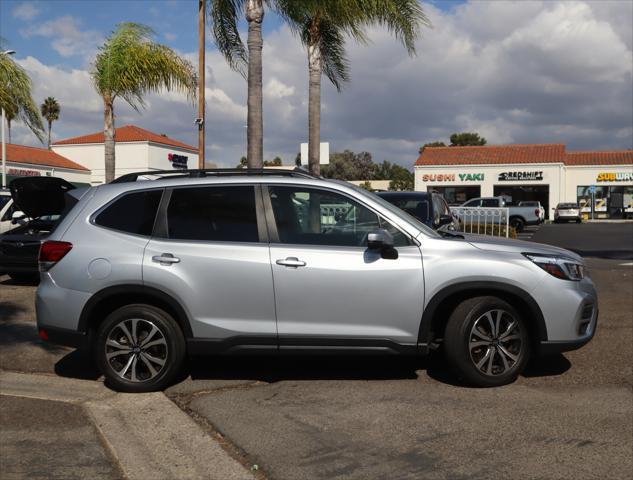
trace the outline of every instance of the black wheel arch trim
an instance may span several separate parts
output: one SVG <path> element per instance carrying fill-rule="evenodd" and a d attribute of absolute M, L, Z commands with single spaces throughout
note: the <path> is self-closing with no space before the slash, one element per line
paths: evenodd
<path fill-rule="evenodd" d="M 538 342 L 544 342 L 548 340 L 546 324 L 541 310 L 534 298 L 526 291 L 518 287 L 500 282 L 490 281 L 474 281 L 470 282 L 462 282 L 450 285 L 437 292 L 431 299 L 424 310 L 419 330 L 418 339 L 418 343 L 422 350 L 427 349 L 434 342 L 432 327 L 434 318 L 438 310 L 445 300 L 454 295 L 473 293 L 473 294 L 494 296 L 496 294 L 509 294 L 519 298 L 528 306 L 538 338 L 533 339 Z"/>
<path fill-rule="evenodd" d="M 189 318 L 186 312 L 179 302 L 170 295 L 163 291 L 156 288 L 138 284 L 126 284 L 107 287 L 94 294 L 87 302 L 82 311 L 79 320 L 77 330 L 80 332 L 87 332 L 92 318 L 96 309 L 101 302 L 113 297 L 135 295 L 149 297 L 156 300 L 156 303 L 164 303 L 177 314 L 176 322 L 181 326 L 185 338 L 192 338 L 193 334 Z M 137 303 L 144 303 L 140 299 Z"/>

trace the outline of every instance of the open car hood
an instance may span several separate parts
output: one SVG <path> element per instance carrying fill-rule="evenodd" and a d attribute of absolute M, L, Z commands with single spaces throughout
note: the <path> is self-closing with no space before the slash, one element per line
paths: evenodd
<path fill-rule="evenodd" d="M 10 184 L 11 194 L 17 208 L 33 219 L 46 215 L 60 215 L 64 209 L 65 205 L 64 194 L 77 187 L 63 179 L 56 177 L 25 177 L 15 179 Z"/>

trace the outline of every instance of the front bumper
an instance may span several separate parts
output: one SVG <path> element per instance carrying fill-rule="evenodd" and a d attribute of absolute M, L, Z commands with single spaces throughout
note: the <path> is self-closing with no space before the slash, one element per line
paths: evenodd
<path fill-rule="evenodd" d="M 541 341 L 539 345 L 538 352 L 538 356 L 548 356 L 579 349 L 589 343 L 593 338 L 597 328 L 598 312 L 596 311 L 593 327 L 589 335 L 583 338 L 569 341 Z"/>

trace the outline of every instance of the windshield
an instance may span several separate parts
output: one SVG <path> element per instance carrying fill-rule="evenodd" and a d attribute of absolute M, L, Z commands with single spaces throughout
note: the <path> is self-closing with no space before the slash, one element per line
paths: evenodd
<path fill-rule="evenodd" d="M 353 188 L 358 193 L 378 203 L 386 209 L 405 221 L 428 236 L 438 238 L 442 238 L 439 234 L 412 216 L 401 209 L 393 205 L 384 199 L 374 193 L 343 181 L 337 181 L 341 183 Z"/>

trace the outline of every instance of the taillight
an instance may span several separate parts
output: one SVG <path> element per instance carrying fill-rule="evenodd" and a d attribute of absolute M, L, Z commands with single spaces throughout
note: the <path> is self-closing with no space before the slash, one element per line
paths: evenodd
<path fill-rule="evenodd" d="M 540 209 L 535 209 L 535 214 L 538 218 L 540 215 Z"/>
<path fill-rule="evenodd" d="M 46 272 L 58 262 L 72 249 L 73 245 L 69 242 L 53 241 L 46 241 L 40 246 L 39 259 L 39 270 L 42 272 Z"/>

